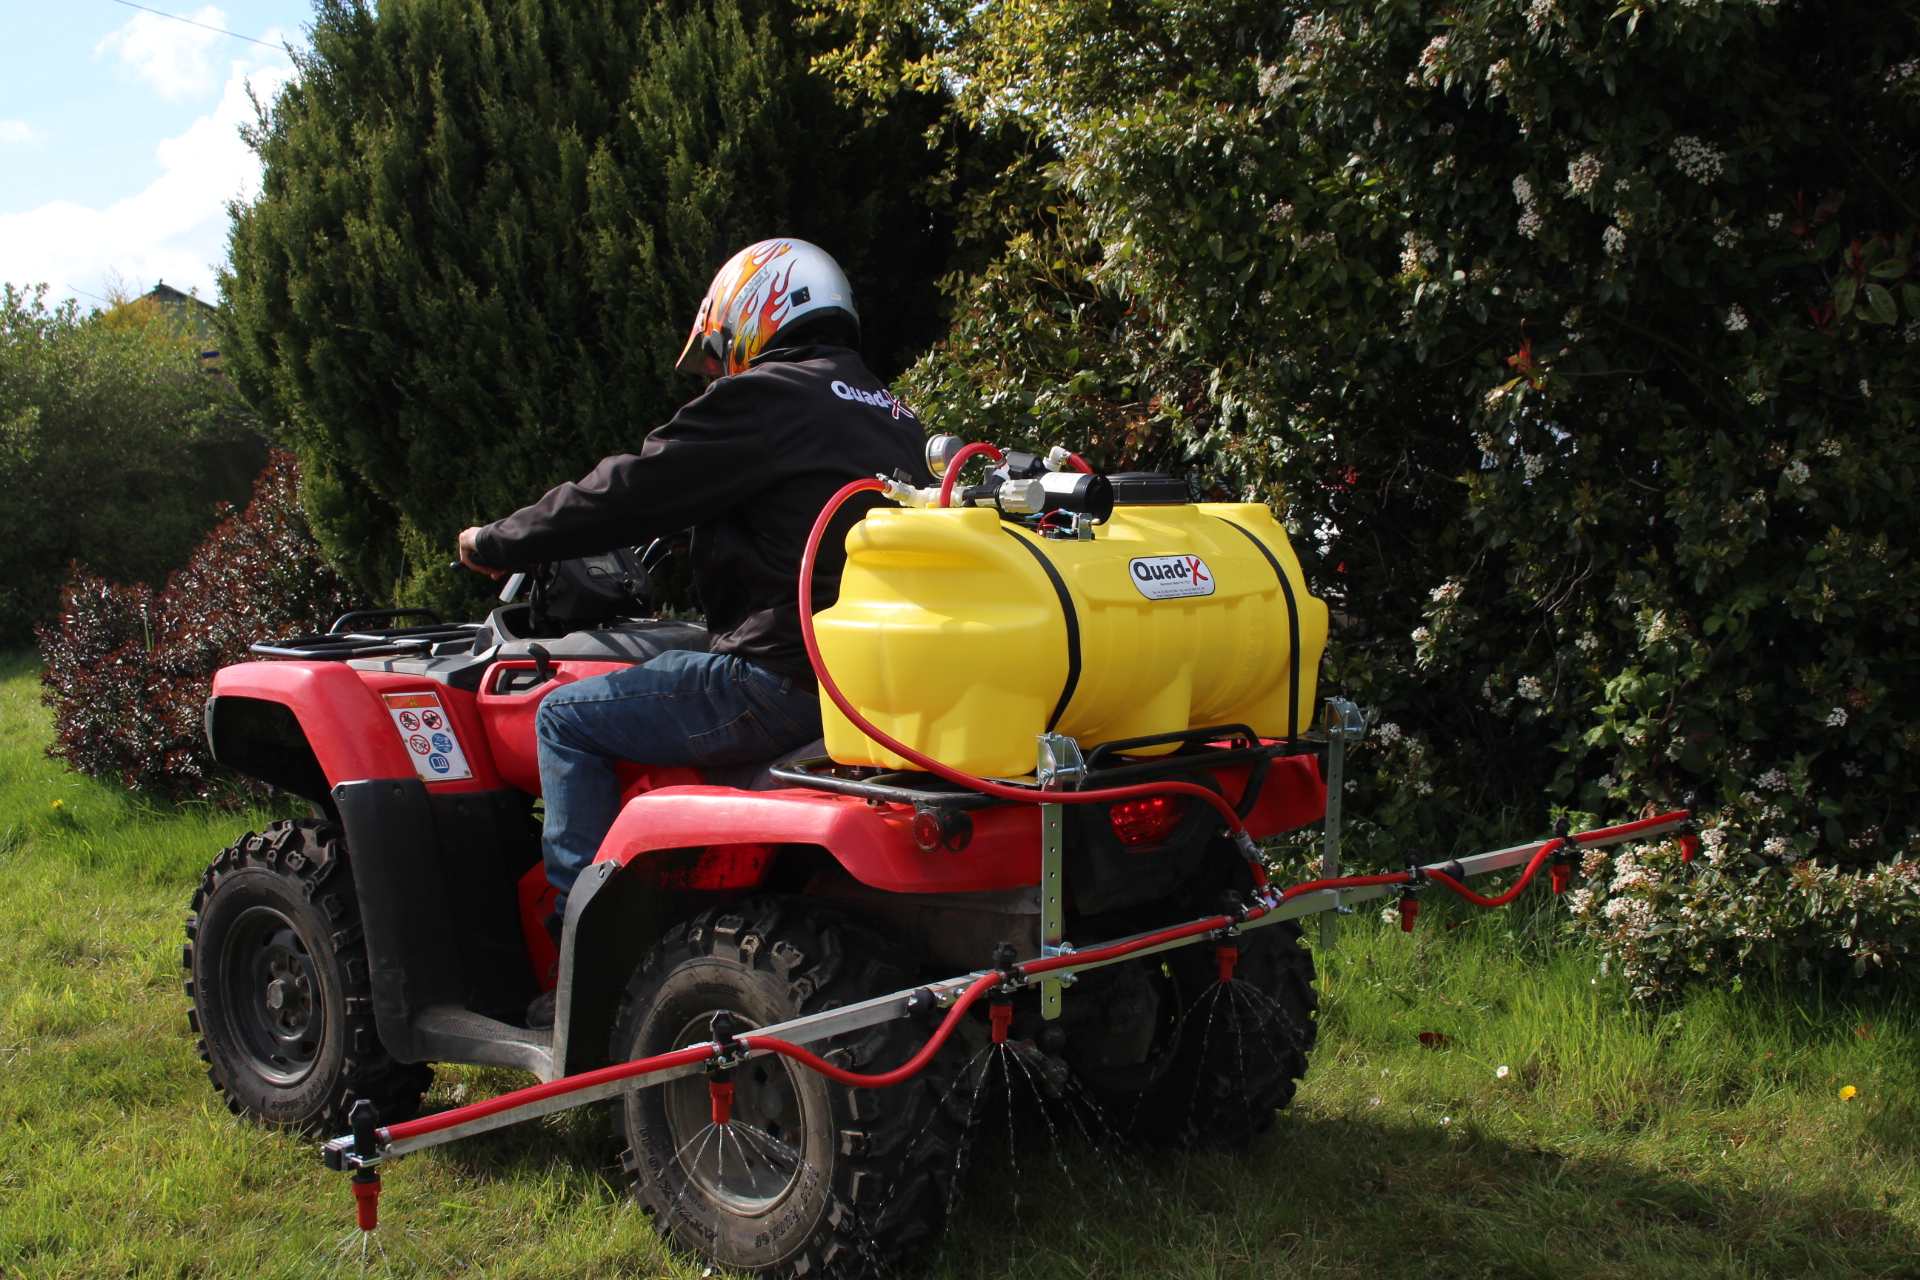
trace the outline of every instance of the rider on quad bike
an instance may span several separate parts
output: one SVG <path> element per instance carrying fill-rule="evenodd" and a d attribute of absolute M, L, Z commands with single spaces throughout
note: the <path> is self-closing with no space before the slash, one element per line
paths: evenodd
<path fill-rule="evenodd" d="M 922 432 L 914 416 L 865 366 L 858 353 L 859 321 L 849 282 L 830 255 L 805 241 L 774 238 L 741 249 L 713 277 L 676 368 L 714 378 L 706 391 L 648 436 L 640 452 L 605 458 L 582 482 L 566 483 L 502 520 L 461 533 L 460 554 L 467 566 L 492 574 L 639 545 L 692 526 L 693 574 L 712 640 L 708 652 L 669 651 L 645 663 L 576 682 L 544 698 L 536 720 L 540 780 L 545 802 L 542 850 L 547 876 L 558 892 L 546 928 L 557 939 L 568 892 L 599 849 L 622 806 L 616 762 L 699 767 L 761 762 L 821 737 L 820 704 L 798 625 L 797 574 L 807 532 L 829 497 L 848 480 L 902 472 L 925 484 Z M 879 499 L 846 505 L 820 559 L 813 592 L 822 608 L 834 602 L 845 557 L 845 534 Z M 552 1026 L 555 996 L 546 991 L 528 1009 L 528 1026 Z"/>
<path fill-rule="evenodd" d="M 336 1140 L 358 1113 L 454 1142 L 511 1121 L 501 1097 L 412 1119 L 440 1063 L 536 1076 L 555 1107 L 609 1101 L 635 1197 L 666 1236 L 726 1267 L 776 1280 L 858 1277 L 897 1266 L 940 1238 L 992 1069 L 1072 1090 L 1130 1139 L 1176 1146 L 1234 1146 L 1269 1127 L 1303 1075 L 1315 1033 L 1312 962 L 1289 915 L 1230 937 L 1218 922 L 1244 916 L 1265 878 L 1251 843 L 1322 819 L 1328 788 L 1311 722 L 1327 619 L 1275 514 L 1262 503 L 1195 503 L 1185 480 L 1157 473 L 1098 475 L 1078 456 L 931 439 L 858 359 L 856 315 L 843 275 L 814 247 L 786 239 L 749 247 L 716 277 L 681 364 L 716 380 L 639 450 L 462 539 L 463 560 L 492 574 L 530 565 L 482 620 L 443 620 L 420 609 L 357 609 L 320 634 L 264 638 L 214 678 L 204 723 L 215 761 L 312 805 L 215 855 L 193 894 L 182 955 L 191 1020 L 211 1082 L 234 1113 Z M 764 1055 L 632 1086 L 601 1076 L 735 1035 L 776 1035 L 838 1074 Z M 688 526 L 706 624 L 662 615 L 647 565 Z M 1011 985 L 986 1004 L 940 1006 L 986 966 Z M 1073 956 L 1083 973 L 1027 982 L 1010 967 Z M 1101 949 L 1172 930 L 1180 937 L 1136 956 Z M 977 484 L 958 483 L 972 450 L 996 464 Z M 531 1003 L 551 1008 L 551 1027 L 526 1025 Z"/>

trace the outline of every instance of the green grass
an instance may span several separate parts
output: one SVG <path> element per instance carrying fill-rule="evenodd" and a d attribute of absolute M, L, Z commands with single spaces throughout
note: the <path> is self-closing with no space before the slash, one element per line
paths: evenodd
<path fill-rule="evenodd" d="M 1814 992 L 1702 991 L 1660 1015 L 1636 1009 L 1584 954 L 1513 944 L 1499 916 L 1447 932 L 1425 917 L 1413 937 L 1352 921 L 1328 974 L 1321 1048 L 1297 1105 L 1246 1156 L 1124 1157 L 1077 1142 L 1057 1149 L 1027 1111 L 1010 1142 L 1002 1117 L 982 1140 L 952 1234 L 919 1274 L 928 1277 L 1143 1277 L 1402 1276 L 1627 1277 L 1920 1275 L 1920 1220 L 1915 1207 L 1915 1018 L 1900 992 L 1835 1005 Z M 0 661 L 0 1134 L 0 1276 L 285 1277 L 359 1273 L 358 1262 L 329 1261 L 352 1216 L 344 1180 L 319 1168 L 312 1145 L 232 1119 L 206 1085 L 186 1026 L 179 965 L 180 915 L 202 863 L 263 816 L 148 807 L 49 762 L 31 662 Z M 697 1277 L 700 1263 L 664 1252 L 622 1196 L 604 1114 L 591 1109 L 400 1160 L 388 1168 L 382 1232 L 396 1275 Z M 523 1084 L 510 1073 L 445 1068 L 429 1106 Z M 1426 1049 L 1419 1032 L 1448 1037 Z"/>

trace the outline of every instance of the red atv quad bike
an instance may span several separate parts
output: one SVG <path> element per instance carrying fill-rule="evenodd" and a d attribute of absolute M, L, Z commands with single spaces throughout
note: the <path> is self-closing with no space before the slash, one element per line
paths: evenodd
<path fill-rule="evenodd" d="M 647 556 L 625 552 L 542 567 L 530 603 L 505 603 L 481 623 L 412 622 L 404 609 L 346 614 L 325 634 L 255 645 L 262 659 L 220 671 L 205 716 L 217 761 L 311 802 L 315 816 L 250 835 L 216 857 L 195 893 L 184 960 L 208 1074 L 236 1113 L 326 1136 L 328 1164 L 351 1172 L 362 1228 L 374 1227 L 382 1160 L 598 1099 L 612 1099 L 635 1194 L 668 1237 L 729 1267 L 761 1274 L 854 1276 L 890 1268 L 937 1239 L 951 1207 L 975 1085 L 1003 1048 L 1037 1081 L 1074 1083 L 1121 1133 L 1166 1146 L 1234 1145 L 1262 1131 L 1293 1094 L 1315 1036 L 1315 994 L 1298 918 L 1398 892 L 1406 928 L 1428 883 L 1486 907 L 1510 903 L 1550 860 L 1553 891 L 1563 891 L 1580 847 L 1691 829 L 1686 811 L 1582 833 L 1382 876 L 1338 877 L 1336 820 L 1329 821 L 1322 880 L 1269 887 L 1255 840 L 1322 819 L 1361 717 L 1334 699 L 1325 739 L 1298 732 L 1325 619 L 1269 511 L 1249 504 L 1191 505 L 1180 482 L 1137 476 L 1047 473 L 1034 458 L 936 437 L 938 490 L 865 480 L 844 487 L 817 520 L 799 571 L 801 628 L 829 713 L 826 740 L 777 760 L 712 770 L 625 765 L 625 807 L 571 894 L 557 949 L 543 926 L 553 900 L 541 863 L 534 711 L 561 685 L 708 641 L 702 626 L 649 615 Z M 835 510 L 862 489 L 897 500 L 854 526 L 840 602 L 817 619 L 857 647 L 926 603 L 914 662 L 877 658 L 841 673 L 877 708 L 874 680 L 970 713 L 1008 761 L 1036 736 L 1031 775 L 970 773 L 887 735 L 833 679 L 811 613 L 812 562 Z M 1282 738 L 1230 723 L 1079 745 L 1053 728 L 1071 702 L 1104 700 L 1120 723 L 1190 687 L 1253 673 Z M 410 1121 L 437 1061 L 514 1068 L 543 1083 Z M 966 703 L 942 679 L 993 664 L 1060 674 Z M 1169 680 L 1141 677 L 1143 655 L 1203 634 Z M 955 493 L 958 467 L 977 450 L 1003 465 L 994 480 Z M 1474 895 L 1465 878 L 1526 864 L 1517 883 L 1495 899 Z M 520 1025 L 541 990 L 556 996 L 552 1030 Z M 883 575 L 855 576 L 889 555 L 907 595 L 885 600 Z M 955 621 L 977 601 L 990 612 L 980 628 Z M 911 736 L 917 711 L 888 722 Z"/>
<path fill-rule="evenodd" d="M 348 613 L 325 634 L 254 645 L 261 659 L 218 672 L 204 723 L 217 762 L 310 801 L 314 815 L 247 836 L 213 860 L 193 898 L 185 955 L 194 1023 L 211 1079 L 234 1111 L 305 1133 L 342 1133 L 355 1100 L 372 1099 L 383 1122 L 405 1119 L 429 1086 L 434 1061 L 514 1068 L 549 1081 L 707 1041 L 717 1011 L 747 1030 L 786 1024 L 986 965 L 1002 940 L 1023 960 L 1051 951 L 1043 937 L 1042 808 L 968 790 L 929 773 L 837 766 L 817 743 L 775 761 L 713 770 L 624 765 L 625 809 L 572 895 L 557 949 L 542 924 L 554 895 L 542 871 L 534 715 L 543 696 L 564 684 L 708 642 L 702 625 L 648 615 L 645 560 L 625 552 L 543 567 L 532 602 L 502 604 L 482 623 L 446 624 L 408 609 Z M 728 1265 L 753 1271 L 854 1273 L 901 1260 L 937 1238 L 948 1213 L 971 1090 L 955 1077 L 991 1032 L 983 1005 L 927 1070 L 884 1090 L 855 1089 L 778 1057 L 758 1057 L 734 1072 L 732 1107 L 769 1140 L 767 1152 L 687 1147 L 711 1116 L 709 1084 L 695 1076 L 619 1095 L 615 1114 L 636 1196 L 669 1236 Z M 1188 1015 L 1219 975 L 1212 948 L 1188 947 L 1084 973 L 1050 1011 L 1035 987 L 1012 996 L 1009 1033 L 1044 1073 L 1076 1076 L 1117 1127 L 1159 1144 L 1234 1144 L 1266 1127 L 1304 1072 L 1314 1033 L 1313 967 L 1290 920 L 1239 941 L 1236 976 L 1266 996 L 1232 1056 L 1210 1053 Z M 1256 888 L 1246 857 L 1205 804 L 1146 799 L 1054 809 L 1068 935 L 1111 939 L 1206 916 Z M 1086 785 L 1195 781 L 1232 803 L 1255 838 L 1318 820 L 1326 794 L 1315 742 L 1276 742 L 1234 725 L 1105 745 L 1086 754 Z M 843 1067 L 882 1071 L 907 1061 L 929 1036 L 925 1019 L 897 1018 L 815 1041 L 812 1049 Z M 552 1030 L 520 1026 L 532 996 L 556 991 Z"/>

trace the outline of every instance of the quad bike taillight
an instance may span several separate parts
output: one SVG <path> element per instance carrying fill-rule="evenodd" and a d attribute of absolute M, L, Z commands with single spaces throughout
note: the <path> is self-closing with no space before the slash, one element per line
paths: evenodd
<path fill-rule="evenodd" d="M 1109 818 L 1113 831 L 1123 845 L 1134 847 L 1156 844 L 1168 839 L 1179 826 L 1188 812 L 1189 802 L 1185 796 L 1169 795 L 1148 797 L 1114 804 L 1109 808 Z"/>
<path fill-rule="evenodd" d="M 952 852 L 964 851 L 971 842 L 974 832 L 974 825 L 970 815 L 962 810 L 942 810 L 931 807 L 917 809 L 911 824 L 911 833 L 917 847 L 926 853 L 942 849 Z"/>

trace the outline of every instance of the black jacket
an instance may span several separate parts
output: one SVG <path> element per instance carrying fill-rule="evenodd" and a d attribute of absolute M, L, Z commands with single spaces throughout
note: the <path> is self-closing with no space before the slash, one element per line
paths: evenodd
<path fill-rule="evenodd" d="M 607 457 L 582 481 L 558 485 L 537 502 L 479 531 L 476 559 L 499 570 L 595 554 L 693 528 L 692 567 L 716 653 L 732 654 L 811 686 L 812 676 L 799 633 L 797 590 L 799 561 L 812 524 L 833 493 L 847 481 L 905 470 L 917 485 L 926 484 L 921 425 L 848 348 L 800 346 L 763 353 L 748 371 L 715 380 L 705 392 L 647 437 L 639 453 Z M 816 568 L 814 604 L 823 609 L 837 598 L 847 530 L 881 498 L 868 492 L 848 502 L 823 540 Z"/>

